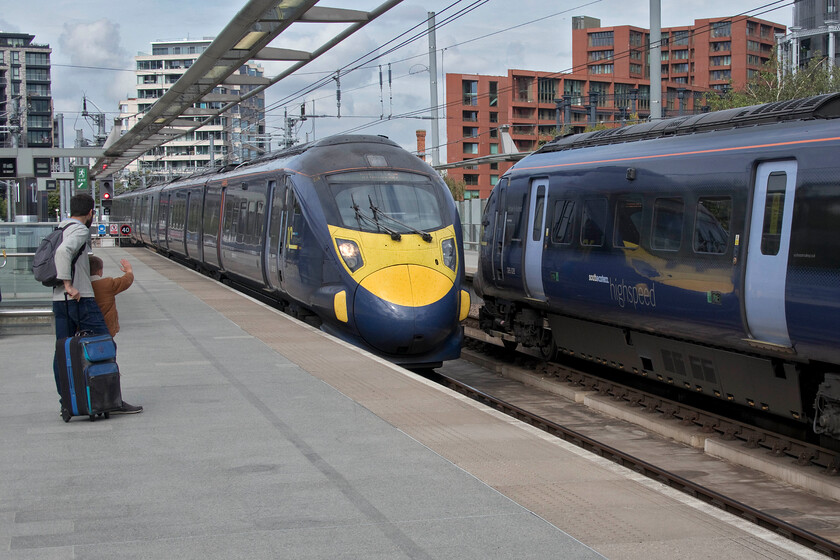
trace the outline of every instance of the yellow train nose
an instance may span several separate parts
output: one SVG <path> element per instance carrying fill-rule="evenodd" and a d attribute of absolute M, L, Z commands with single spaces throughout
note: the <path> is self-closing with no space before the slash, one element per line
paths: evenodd
<path fill-rule="evenodd" d="M 445 275 L 428 267 L 409 264 L 392 266 L 381 269 L 365 277 L 359 284 L 364 288 L 376 296 L 388 302 L 405 307 L 420 307 L 432 304 L 442 299 L 452 289 L 453 281 Z"/>

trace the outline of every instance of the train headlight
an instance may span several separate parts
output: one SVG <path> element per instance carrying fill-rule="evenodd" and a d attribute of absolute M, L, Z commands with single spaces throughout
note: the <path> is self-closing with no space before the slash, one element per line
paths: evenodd
<path fill-rule="evenodd" d="M 338 251 L 344 262 L 351 272 L 354 272 L 360 268 L 364 263 L 358 246 L 354 241 L 341 239 L 336 239 Z"/>
<path fill-rule="evenodd" d="M 442 241 L 441 248 L 442 246 L 443 261 L 446 266 L 455 272 L 456 262 L 455 239 L 450 238 Z"/>

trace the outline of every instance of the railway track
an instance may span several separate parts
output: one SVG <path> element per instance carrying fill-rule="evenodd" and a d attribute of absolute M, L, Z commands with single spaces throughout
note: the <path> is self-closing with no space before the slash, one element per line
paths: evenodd
<path fill-rule="evenodd" d="M 464 353 L 467 360 L 474 359 L 474 354 L 483 354 L 482 359 L 505 361 L 507 366 L 526 370 L 540 378 L 550 377 L 574 384 L 578 389 L 591 390 L 653 413 L 699 427 L 706 433 L 731 440 L 738 439 L 746 445 L 764 449 L 774 456 L 792 457 L 795 468 L 819 469 L 823 475 L 838 475 L 838 454 L 834 452 L 763 429 L 745 424 L 632 388 L 556 363 L 545 363 L 535 357 L 520 353 L 513 354 L 486 342 L 482 332 L 467 327 L 467 335 L 471 340 Z M 832 558 L 840 558 L 840 538 L 823 536 L 807 528 L 813 520 L 784 519 L 784 512 L 776 516 L 770 508 L 748 505 L 749 499 L 740 499 L 680 475 L 651 461 L 606 443 L 537 413 L 525 406 L 515 404 L 447 374 L 445 366 L 442 371 L 433 372 L 430 377 L 450 388 L 596 454 L 754 523 Z"/>

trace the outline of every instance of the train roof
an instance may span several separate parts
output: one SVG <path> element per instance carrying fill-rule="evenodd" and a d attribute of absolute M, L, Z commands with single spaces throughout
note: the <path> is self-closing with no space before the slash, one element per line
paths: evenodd
<path fill-rule="evenodd" d="M 168 186 L 185 181 L 193 181 L 198 178 L 220 175 L 237 170 L 244 170 L 263 165 L 271 161 L 295 157 L 315 148 L 357 143 L 378 144 L 400 148 L 399 144 L 385 136 L 379 135 L 340 134 L 268 153 L 248 161 L 228 164 L 220 167 L 196 172 L 188 175 L 176 176 L 168 180 L 152 184 L 143 189 L 136 189 L 130 192 L 137 193 L 157 189 L 162 189 Z"/>
<path fill-rule="evenodd" d="M 544 153 L 626 142 L 631 142 L 680 135 L 710 132 L 749 126 L 773 124 L 785 121 L 816 119 L 830 119 L 840 117 L 840 93 L 832 93 L 812 97 L 751 106 L 660 120 L 622 127 L 560 137 L 542 146 L 536 153 Z"/>

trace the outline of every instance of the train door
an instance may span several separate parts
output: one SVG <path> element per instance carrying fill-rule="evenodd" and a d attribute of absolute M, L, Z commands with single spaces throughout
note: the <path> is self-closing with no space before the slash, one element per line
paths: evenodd
<path fill-rule="evenodd" d="M 289 181 L 286 191 L 284 231 L 280 246 L 281 250 L 279 275 L 282 279 L 283 290 L 293 295 L 299 295 L 303 289 L 305 272 L 302 268 L 303 236 L 305 225 L 302 208 Z"/>
<path fill-rule="evenodd" d="M 533 299 L 545 300 L 542 278 L 542 261 L 546 227 L 545 225 L 546 203 L 548 192 L 548 178 L 534 179 L 531 184 L 529 202 L 528 225 L 525 235 L 524 277 L 526 290 L 529 297 Z"/>
<path fill-rule="evenodd" d="M 757 169 L 749 236 L 745 283 L 746 314 L 749 331 L 754 339 L 790 347 L 785 308 L 785 289 L 797 169 L 795 161 L 761 163 Z"/>
<path fill-rule="evenodd" d="M 282 276 L 280 262 L 285 232 L 286 215 L 285 211 L 286 187 L 285 179 L 280 181 L 269 181 L 269 211 L 267 237 L 265 244 L 264 259 L 265 282 L 268 287 L 279 290 L 281 286 Z"/>

